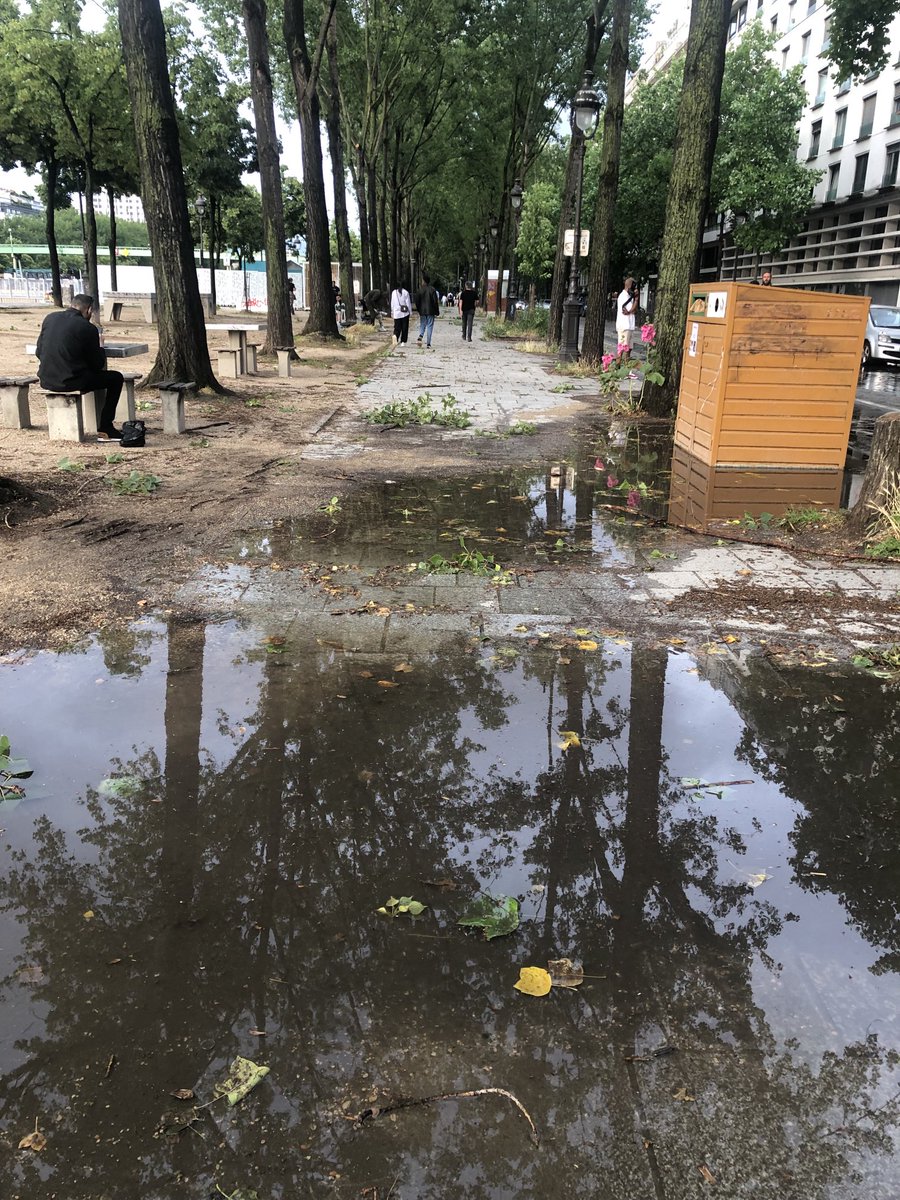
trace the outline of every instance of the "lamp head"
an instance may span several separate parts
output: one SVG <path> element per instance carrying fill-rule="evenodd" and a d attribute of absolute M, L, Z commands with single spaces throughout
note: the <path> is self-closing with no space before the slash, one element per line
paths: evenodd
<path fill-rule="evenodd" d="M 195 202 L 195 209 L 198 215 L 202 218 L 206 210 L 207 202 L 206 198 L 202 193 L 197 195 Z"/>
<path fill-rule="evenodd" d="M 574 98 L 572 108 L 572 122 L 573 130 L 577 129 L 586 138 L 591 138 L 596 130 L 602 105 L 601 99 L 593 85 L 593 75 L 591 71 L 586 71 L 583 78 L 581 87 Z"/>
<path fill-rule="evenodd" d="M 510 201 L 513 209 L 517 210 L 521 207 L 524 191 L 521 182 L 518 178 L 510 191 Z"/>
<path fill-rule="evenodd" d="M 496 237 L 499 231 L 499 223 L 497 217 L 491 213 L 488 220 L 488 224 L 491 237 Z"/>

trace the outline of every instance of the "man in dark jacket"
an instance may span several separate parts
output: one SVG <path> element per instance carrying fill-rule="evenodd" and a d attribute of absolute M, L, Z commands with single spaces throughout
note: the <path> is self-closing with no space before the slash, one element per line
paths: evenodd
<path fill-rule="evenodd" d="M 462 319 L 462 339 L 472 343 L 473 322 L 479 294 L 475 291 L 474 282 L 467 281 L 459 295 L 458 304 L 459 313 Z"/>
<path fill-rule="evenodd" d="M 428 274 L 423 273 L 423 285 L 416 297 L 416 305 L 420 318 L 420 332 L 418 336 L 417 344 L 421 349 L 424 337 L 426 340 L 426 348 L 430 350 L 435 317 L 440 314 L 440 299 L 436 290 L 431 284 Z"/>
<path fill-rule="evenodd" d="M 106 369 L 106 355 L 100 343 L 99 329 L 91 323 L 94 301 L 88 294 L 74 295 L 71 307 L 51 313 L 44 319 L 37 343 L 38 370 L 41 386 L 49 391 L 86 393 L 105 390 L 105 400 L 97 421 L 99 440 L 119 439 L 122 435 L 113 422 L 123 383 L 122 373 Z"/>

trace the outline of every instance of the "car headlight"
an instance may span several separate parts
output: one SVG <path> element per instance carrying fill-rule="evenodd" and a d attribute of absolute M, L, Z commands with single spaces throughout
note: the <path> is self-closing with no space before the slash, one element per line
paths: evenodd
<path fill-rule="evenodd" d="M 893 343 L 893 339 L 889 336 L 884 334 L 879 334 L 877 340 L 879 345 L 890 345 Z"/>

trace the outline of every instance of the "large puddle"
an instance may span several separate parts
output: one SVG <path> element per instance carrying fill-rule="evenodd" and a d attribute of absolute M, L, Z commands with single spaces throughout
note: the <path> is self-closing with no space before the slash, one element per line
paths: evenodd
<path fill-rule="evenodd" d="M 762 659 L 741 670 L 723 654 L 695 660 L 676 648 L 605 641 L 593 630 L 502 645 L 473 642 L 404 663 L 304 643 L 302 633 L 148 620 L 125 635 L 98 637 L 77 652 L 0 665 L 1 730 L 35 769 L 23 799 L 2 805 L 0 1131 L 9 1196 L 74 1200 L 339 1197 L 452 1200 L 589 1196 L 617 1200 L 701 1197 L 863 1200 L 900 1195 L 897 1146 L 900 1029 L 896 780 L 900 718 L 897 692 L 868 677 L 776 670 Z M 482 894 L 519 900 L 519 929 L 490 941 L 456 923 L 465 905 Z M 513 988 L 521 969 L 564 957 L 583 964 L 584 983 L 532 998 Z M 235 1106 L 211 1099 L 238 1054 L 270 1068 L 268 1076 Z M 361 1123 L 350 1119 L 373 1106 L 487 1088 L 503 1090 L 412 1105 Z M 417 919 L 376 913 L 392 895 L 428 905 Z M 37 1125 L 45 1147 L 15 1149 Z"/>

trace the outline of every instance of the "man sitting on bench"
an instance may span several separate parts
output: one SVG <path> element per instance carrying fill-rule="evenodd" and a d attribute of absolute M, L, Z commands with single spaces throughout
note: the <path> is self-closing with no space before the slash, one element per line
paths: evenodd
<path fill-rule="evenodd" d="M 76 294 L 69 308 L 51 313 L 43 321 L 36 348 L 39 363 L 38 372 L 41 385 L 47 391 L 63 393 L 78 392 L 82 394 L 105 389 L 105 402 L 97 418 L 98 440 L 115 440 L 121 438 L 121 431 L 115 428 L 113 422 L 123 383 L 122 373 L 106 369 L 106 355 L 100 343 L 99 329 L 90 321 L 94 305 L 93 297 L 85 294 Z"/>

